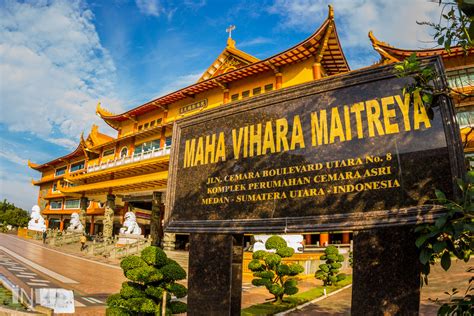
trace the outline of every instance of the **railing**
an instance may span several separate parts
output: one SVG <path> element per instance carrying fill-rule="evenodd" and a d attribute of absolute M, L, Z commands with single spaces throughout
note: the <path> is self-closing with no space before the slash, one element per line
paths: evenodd
<path fill-rule="evenodd" d="M 59 247 L 60 246 L 68 244 L 75 243 L 79 242 L 82 235 L 82 233 L 74 232 L 64 231 L 60 233 L 59 232 L 49 231 L 48 234 L 48 241 L 51 245 Z"/>
<path fill-rule="evenodd" d="M 119 259 L 129 255 L 135 254 L 140 252 L 145 248 L 151 244 L 151 238 L 138 237 L 125 235 L 119 235 L 107 241 L 102 242 L 98 242 L 94 241 L 88 244 L 86 250 L 87 254 L 95 256 L 100 255 L 109 258 L 115 258 Z M 116 245 L 121 238 L 136 239 L 133 243 L 121 245 Z"/>
<path fill-rule="evenodd" d="M 164 148 L 157 148 L 149 151 L 143 152 L 137 155 L 123 157 L 114 159 L 115 160 L 110 160 L 101 164 L 91 165 L 87 167 L 87 173 L 89 173 L 107 169 L 124 165 L 141 161 L 162 156 L 168 155 L 170 154 L 171 146 L 168 146 Z"/>

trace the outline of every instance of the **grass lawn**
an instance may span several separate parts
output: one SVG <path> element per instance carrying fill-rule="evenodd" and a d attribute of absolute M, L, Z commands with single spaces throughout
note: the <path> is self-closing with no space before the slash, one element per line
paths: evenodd
<path fill-rule="evenodd" d="M 0 306 L 3 306 L 11 309 L 23 311 L 27 311 L 25 307 L 19 303 L 13 303 L 12 294 L 12 293 L 2 286 L 0 284 Z"/>
<path fill-rule="evenodd" d="M 289 296 L 286 296 L 281 304 L 273 304 L 272 302 L 268 302 L 260 304 L 253 305 L 242 310 L 240 314 L 244 316 L 257 315 L 272 315 L 295 307 L 315 299 L 324 295 L 323 286 L 319 286 L 310 290 L 293 295 Z M 330 286 L 326 287 L 327 294 L 337 290 L 347 285 L 352 283 L 352 276 L 348 275 L 345 280 L 343 280 L 336 286 Z"/>

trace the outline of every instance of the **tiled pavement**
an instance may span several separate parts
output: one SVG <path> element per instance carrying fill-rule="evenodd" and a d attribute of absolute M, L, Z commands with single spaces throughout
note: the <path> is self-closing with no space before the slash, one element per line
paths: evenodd
<path fill-rule="evenodd" d="M 0 234 L 0 247 L 4 247 L 11 252 L 15 252 L 25 259 L 46 269 L 42 272 L 2 251 L 0 253 L 0 273 L 14 275 L 15 282 L 22 282 L 27 286 L 32 288 L 45 287 L 68 288 L 75 292 L 77 315 L 101 315 L 105 313 L 104 303 L 106 298 L 109 294 L 118 292 L 125 278 L 117 262 L 109 263 L 93 261 L 85 257 L 72 253 L 76 249 L 71 249 L 69 254 L 45 247 L 34 241 L 26 241 L 10 235 Z M 468 278 L 465 271 L 468 265 L 463 263 L 454 263 L 448 274 L 436 266 L 430 277 L 430 286 L 422 288 L 422 296 L 421 315 L 432 315 L 436 310 L 436 305 L 427 298 L 442 298 L 446 296 L 442 293 L 447 289 L 464 286 Z M 347 315 L 350 310 L 351 289 L 348 289 L 313 306 L 316 310 L 304 310 L 291 315 Z M 265 289 L 254 287 L 250 282 L 249 278 L 244 278 L 242 298 L 242 308 L 264 302 L 271 297 Z M 299 285 L 301 292 L 318 285 L 318 281 L 313 278 L 309 278 L 301 281 Z M 60 273 L 55 279 L 48 271 Z"/>
<path fill-rule="evenodd" d="M 471 257 L 471 261 L 467 263 L 458 260 L 453 262 L 449 272 L 444 271 L 439 264 L 433 267 L 429 279 L 429 285 L 421 288 L 421 299 L 419 316 L 427 316 L 436 315 L 439 305 L 433 302 L 437 298 L 441 300 L 445 300 L 449 297 L 443 292 L 449 291 L 453 288 L 463 289 L 459 292 L 463 293 L 467 287 L 469 278 L 473 275 L 466 272 L 467 268 L 472 266 L 473 260 Z M 292 312 L 288 315 L 302 315 L 335 316 L 350 315 L 351 301 L 351 287 L 337 294 L 309 306 L 299 311 Z"/>
<path fill-rule="evenodd" d="M 4 251 L 0 249 L 0 266 L 2 269 L 3 274 L 7 275 L 10 280 L 13 277 L 16 281 L 15 283 L 24 289 L 27 293 L 31 293 L 32 290 L 37 290 L 43 288 L 62 288 L 61 283 L 53 280 L 51 277 L 45 276 L 39 271 L 33 269 L 16 258 L 9 255 Z M 75 307 L 96 306 L 104 305 L 107 295 L 99 295 L 83 296 L 78 293 L 75 293 Z"/>

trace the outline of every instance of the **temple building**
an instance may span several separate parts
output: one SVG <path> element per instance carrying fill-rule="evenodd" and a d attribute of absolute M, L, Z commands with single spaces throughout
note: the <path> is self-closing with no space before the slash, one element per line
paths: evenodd
<path fill-rule="evenodd" d="M 327 77 L 346 73 L 350 70 L 339 41 L 333 11 L 330 6 L 328 17 L 317 30 L 306 39 L 292 47 L 271 57 L 261 60 L 238 49 L 235 41 L 229 36 L 226 47 L 196 83 L 131 109 L 122 114 L 115 114 L 108 111 L 99 103 L 95 113 L 117 132 L 114 138 L 100 133 L 97 126 L 93 126 L 87 138 L 81 136 L 79 145 L 74 151 L 67 155 L 42 164 L 29 163 L 30 167 L 42 173 L 41 179 L 33 182 L 39 189 L 38 203 L 50 228 L 64 229 L 73 212 L 83 213 L 87 231 L 91 234 L 103 232 L 106 237 L 118 232 L 126 211 L 132 208 L 145 235 L 151 234 L 163 238 L 165 248 L 184 248 L 188 237 L 184 235 L 162 234 L 163 203 L 166 190 L 173 123 L 177 120 L 248 98 Z M 466 57 L 459 48 L 453 48 L 450 54 L 441 49 L 415 51 L 420 56 L 442 55 L 447 70 L 449 83 L 455 88 L 471 92 L 474 73 L 474 58 L 472 54 Z M 395 48 L 378 40 L 370 33 L 370 38 L 375 49 L 381 56 L 380 64 L 397 62 L 409 56 L 414 51 Z M 306 245 L 334 243 L 350 244 L 350 232 L 342 231 L 330 233 L 305 234 Z M 462 127 L 470 127 L 474 120 L 474 99 L 459 98 L 456 102 L 459 112 L 459 120 Z M 474 137 L 466 132 L 463 137 L 470 142 L 465 150 L 474 152 Z"/>
<path fill-rule="evenodd" d="M 73 211 L 85 213 L 86 228 L 91 235 L 101 232 L 106 221 L 113 221 L 113 231 L 117 233 L 126 211 L 132 207 L 145 234 L 161 234 L 160 222 L 163 211 L 163 195 L 166 190 L 173 121 L 247 98 L 330 76 L 345 73 L 350 70 L 339 41 L 332 8 L 330 7 L 328 17 L 318 29 L 306 39 L 291 48 L 263 60 L 254 57 L 238 49 L 234 40 L 229 36 L 226 47 L 195 84 L 150 101 L 121 114 L 115 114 L 108 111 L 99 103 L 95 112 L 118 133 L 115 138 L 99 133 L 97 126 L 93 127 L 86 139 L 82 137 L 77 149 L 67 155 L 40 165 L 29 163 L 30 167 L 42 173 L 41 179 L 32 183 L 40 188 L 38 201 L 49 227 L 63 229 Z M 186 242 L 187 236 L 170 236 L 164 238 L 165 242 L 181 244 Z M 107 218 L 107 208 L 113 209 L 113 218 Z"/>

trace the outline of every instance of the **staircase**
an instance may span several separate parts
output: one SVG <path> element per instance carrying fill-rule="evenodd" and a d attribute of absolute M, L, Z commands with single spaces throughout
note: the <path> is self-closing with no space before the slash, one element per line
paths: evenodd
<path fill-rule="evenodd" d="M 182 268 L 187 271 L 188 271 L 188 267 L 189 253 L 188 251 L 173 251 L 165 250 L 165 252 L 170 259 L 174 260 L 178 263 L 179 263 Z"/>

